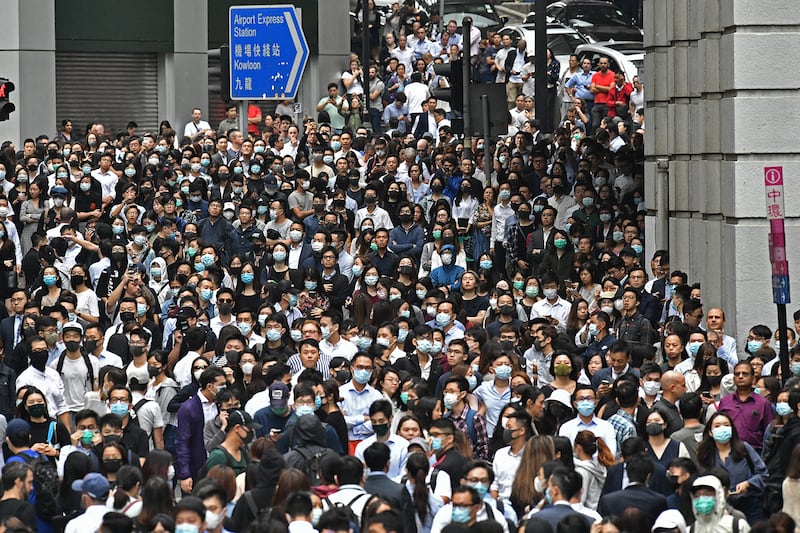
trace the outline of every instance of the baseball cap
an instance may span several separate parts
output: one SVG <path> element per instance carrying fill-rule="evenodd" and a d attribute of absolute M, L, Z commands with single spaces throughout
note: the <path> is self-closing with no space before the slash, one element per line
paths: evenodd
<path fill-rule="evenodd" d="M 269 390 L 270 406 L 274 408 L 281 409 L 286 408 L 288 404 L 289 390 L 288 386 L 281 381 L 277 381 L 270 385 Z"/>
<path fill-rule="evenodd" d="M 412 446 L 418 446 L 426 453 L 430 451 L 430 447 L 427 441 L 422 437 L 415 437 L 409 442 L 408 447 L 409 448 Z"/>
<path fill-rule="evenodd" d="M 68 321 L 62 328 L 62 332 L 65 333 L 68 331 L 76 331 L 83 335 L 84 331 L 82 325 L 76 321 Z"/>
<path fill-rule="evenodd" d="M 23 434 L 30 435 L 31 429 L 29 423 L 23 419 L 15 418 L 8 422 L 6 430 L 6 435 L 9 436 Z"/>
<path fill-rule="evenodd" d="M 62 196 L 66 196 L 67 194 L 67 190 L 65 187 L 61 186 L 56 186 L 51 189 L 50 194 L 52 196 L 58 195 Z"/>
<path fill-rule="evenodd" d="M 82 492 L 86 493 L 95 499 L 100 500 L 106 499 L 110 490 L 110 485 L 108 480 L 101 474 L 92 472 L 88 474 L 81 479 L 73 481 L 72 485 L 72 489 L 77 492 Z"/>
<path fill-rule="evenodd" d="M 232 202 L 225 202 L 223 206 L 223 211 L 228 210 L 236 212 L 235 204 Z"/>
<path fill-rule="evenodd" d="M 262 425 L 254 422 L 254 421 L 250 414 L 243 410 L 237 409 L 229 413 L 227 426 L 231 428 L 237 425 L 245 426 L 251 429 L 260 429 Z"/>

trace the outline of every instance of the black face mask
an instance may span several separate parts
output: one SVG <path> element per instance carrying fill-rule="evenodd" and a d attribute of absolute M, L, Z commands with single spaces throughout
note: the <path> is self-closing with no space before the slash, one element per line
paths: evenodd
<path fill-rule="evenodd" d="M 84 346 L 85 350 L 89 353 L 93 353 L 97 347 L 97 341 L 95 340 L 85 340 L 84 342 Z"/>
<path fill-rule="evenodd" d="M 119 313 L 120 319 L 123 324 L 135 320 L 135 316 L 133 312 L 127 311 L 129 312 L 121 312 Z"/>
<path fill-rule="evenodd" d="M 513 310 L 513 306 L 509 305 L 501 305 L 499 309 L 501 315 L 504 315 L 509 316 L 512 314 Z"/>
<path fill-rule="evenodd" d="M 72 287 L 76 287 L 82 285 L 85 279 L 83 275 L 72 275 L 70 278 L 71 285 Z"/>
<path fill-rule="evenodd" d="M 222 315 L 228 315 L 231 313 L 232 309 L 232 304 L 227 302 L 223 302 L 225 303 L 219 303 L 218 306 L 219 313 Z"/>
<path fill-rule="evenodd" d="M 81 343 L 78 341 L 65 341 L 64 343 L 67 351 L 71 353 L 75 353 L 76 352 L 80 349 Z"/>
<path fill-rule="evenodd" d="M 161 369 L 157 367 L 150 365 L 148 365 L 148 375 L 152 378 L 156 377 L 157 376 L 161 373 Z"/>
<path fill-rule="evenodd" d="M 115 252 L 113 253 L 112 254 L 112 258 L 115 263 L 120 264 L 124 264 L 126 257 L 127 254 L 123 252 Z"/>
<path fill-rule="evenodd" d="M 228 363 L 233 366 L 237 366 L 241 357 L 241 352 L 234 350 L 227 350 L 224 354 Z"/>
<path fill-rule="evenodd" d="M 178 273 L 177 275 L 176 273 L 176 281 L 182 286 L 184 286 L 188 280 L 188 275 L 182 273 Z"/>
<path fill-rule="evenodd" d="M 351 378 L 351 374 L 349 370 L 340 370 L 336 373 L 335 380 L 340 383 L 345 383 L 349 382 Z"/>
<path fill-rule="evenodd" d="M 414 270 L 412 266 L 403 265 L 405 266 L 399 266 L 398 271 L 399 273 L 408 276 L 412 275 Z"/>
<path fill-rule="evenodd" d="M 103 462 L 104 469 L 108 472 L 114 473 L 118 471 L 122 464 L 122 459 L 104 459 Z"/>
<path fill-rule="evenodd" d="M 39 351 L 34 351 L 30 353 L 30 358 L 31 366 L 38 370 L 43 372 L 45 369 L 47 361 L 49 355 L 47 350 L 41 350 Z"/>

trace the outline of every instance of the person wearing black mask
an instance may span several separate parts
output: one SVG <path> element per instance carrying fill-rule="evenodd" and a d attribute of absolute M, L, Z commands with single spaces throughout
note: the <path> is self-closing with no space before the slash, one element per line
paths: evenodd
<path fill-rule="evenodd" d="M 226 436 L 222 444 L 210 452 L 203 469 L 206 472 L 216 465 L 224 465 L 233 469 L 236 475 L 244 473 L 249 462 L 248 446 L 253 440 L 256 430 L 261 428 L 260 424 L 255 423 L 250 415 L 241 409 L 229 411 L 227 419 Z"/>
<path fill-rule="evenodd" d="M 398 206 L 398 216 L 400 225 L 394 227 L 390 233 L 390 245 L 392 250 L 399 255 L 409 255 L 414 259 L 415 263 L 419 263 L 425 241 L 425 234 L 423 229 L 416 225 L 413 221 L 413 209 L 410 203 L 403 201 Z"/>
<path fill-rule="evenodd" d="M 73 414 L 84 407 L 84 395 L 93 390 L 97 383 L 97 377 L 99 373 L 99 363 L 96 357 L 82 351 L 83 327 L 77 322 L 67 322 L 62 329 L 62 333 L 65 349 L 57 359 L 56 368 L 64 385 L 64 393 L 67 410 Z"/>
<path fill-rule="evenodd" d="M 516 318 L 516 307 L 513 298 L 509 292 L 498 297 L 498 307 L 499 315 L 496 320 L 488 324 L 486 328 L 489 338 L 499 338 L 501 335 L 501 331 L 506 325 L 510 325 L 516 333 L 519 331 L 522 324 L 520 320 Z"/>

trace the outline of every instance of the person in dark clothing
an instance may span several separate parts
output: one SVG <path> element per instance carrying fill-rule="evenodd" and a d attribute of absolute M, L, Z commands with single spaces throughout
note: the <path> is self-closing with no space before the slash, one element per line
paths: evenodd
<path fill-rule="evenodd" d="M 2 469 L 2 476 L 3 494 L 0 500 L 0 521 L 13 517 L 19 518 L 29 528 L 36 529 L 36 521 L 34 508 L 28 500 L 29 493 L 33 490 L 33 470 L 26 462 L 13 462 Z"/>
<path fill-rule="evenodd" d="M 257 474 L 255 478 L 255 486 L 244 493 L 235 506 L 231 518 L 233 524 L 232 531 L 244 531 L 249 524 L 258 516 L 260 510 L 270 507 L 279 476 L 286 468 L 286 463 L 282 455 L 272 448 L 264 453 L 257 467 Z"/>

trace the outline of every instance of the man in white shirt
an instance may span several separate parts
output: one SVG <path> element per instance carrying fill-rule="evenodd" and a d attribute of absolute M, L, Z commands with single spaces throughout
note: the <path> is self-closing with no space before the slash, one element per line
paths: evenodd
<path fill-rule="evenodd" d="M 392 406 L 388 400 L 383 399 L 375 402 L 369 407 L 369 417 L 375 434 L 361 441 L 356 447 L 354 455 L 364 462 L 364 451 L 375 442 L 382 442 L 388 446 L 390 451 L 389 469 L 387 473 L 388 477 L 395 481 L 399 482 L 405 473 L 409 442 L 401 436 L 391 433 L 392 419 Z"/>
<path fill-rule="evenodd" d="M 106 504 L 110 489 L 110 483 L 103 474 L 92 472 L 80 479 L 72 482 L 71 487 L 73 491 L 81 493 L 81 507 L 85 508 L 84 513 L 69 521 L 66 526 L 65 533 L 84 533 L 90 531 L 98 531 L 105 515 L 109 510 Z"/>
<path fill-rule="evenodd" d="M 16 380 L 16 391 L 25 386 L 34 386 L 43 392 L 48 406 L 48 413 L 51 418 L 56 417 L 68 427 L 70 426 L 70 415 L 66 407 L 64 385 L 60 375 L 55 369 L 46 367 L 49 354 L 46 342 L 40 337 L 35 337 L 30 343 L 29 359 L 31 365 L 23 371 Z"/>
<path fill-rule="evenodd" d="M 343 338 L 340 334 L 340 327 L 342 318 L 338 311 L 332 310 L 326 310 L 320 318 L 320 327 L 323 340 L 319 344 L 320 350 L 328 361 L 334 357 L 343 357 L 349 360 L 357 353 L 358 349 L 353 343 Z"/>
<path fill-rule="evenodd" d="M 107 153 L 100 156 L 99 167 L 91 172 L 91 176 L 101 184 L 102 190 L 102 202 L 104 207 L 110 204 L 115 200 L 116 196 L 115 188 L 119 180 L 119 175 L 114 172 L 111 167 L 113 161 L 111 155 Z"/>
<path fill-rule="evenodd" d="M 616 434 L 612 425 L 607 421 L 596 417 L 594 413 L 596 406 L 596 398 L 595 391 L 588 385 L 578 385 L 573 395 L 573 406 L 578 413 L 577 417 L 564 423 L 559 430 L 559 435 L 568 437 L 573 444 L 576 436 L 580 431 L 589 430 L 596 436 L 602 438 L 611 452 L 615 457 L 617 452 Z"/>
<path fill-rule="evenodd" d="M 208 122 L 201 120 L 202 112 L 200 108 L 193 108 L 192 113 L 192 121 L 186 124 L 183 135 L 186 137 L 193 138 L 199 134 L 205 133 L 207 130 L 211 130 L 211 126 Z"/>
<path fill-rule="evenodd" d="M 542 283 L 544 298 L 534 304 L 531 310 L 530 319 L 542 317 L 549 318 L 551 323 L 560 331 L 564 331 L 571 307 L 569 303 L 558 295 L 559 281 L 553 272 L 546 272 L 542 277 L 541 283 Z"/>

